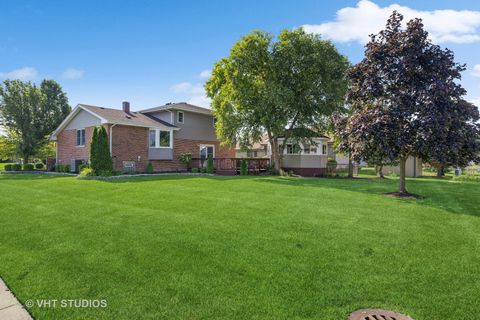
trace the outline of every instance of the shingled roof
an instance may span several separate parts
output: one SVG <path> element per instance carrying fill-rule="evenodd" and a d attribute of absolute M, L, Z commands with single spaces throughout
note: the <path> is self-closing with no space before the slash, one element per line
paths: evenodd
<path fill-rule="evenodd" d="M 79 106 L 90 111 L 104 119 L 106 123 L 110 123 L 114 124 L 135 126 L 150 127 L 155 127 L 160 124 L 172 128 L 178 128 L 178 127 L 162 120 L 156 118 L 147 114 L 142 113 L 138 112 L 133 112 L 127 113 L 122 110 L 82 104 L 79 105 Z"/>
<path fill-rule="evenodd" d="M 170 103 L 160 106 L 152 108 L 141 110 L 138 112 L 145 113 L 150 113 L 159 111 L 170 110 L 179 110 L 203 114 L 212 115 L 212 111 L 209 109 L 201 107 L 186 103 L 187 102 L 181 102 L 177 103 Z"/>

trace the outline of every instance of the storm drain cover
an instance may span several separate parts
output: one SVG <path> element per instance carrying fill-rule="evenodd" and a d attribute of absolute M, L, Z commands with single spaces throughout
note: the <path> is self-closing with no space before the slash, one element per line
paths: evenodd
<path fill-rule="evenodd" d="M 391 311 L 379 309 L 364 309 L 353 312 L 349 317 L 348 320 L 413 320 L 411 317 L 404 315 Z"/>

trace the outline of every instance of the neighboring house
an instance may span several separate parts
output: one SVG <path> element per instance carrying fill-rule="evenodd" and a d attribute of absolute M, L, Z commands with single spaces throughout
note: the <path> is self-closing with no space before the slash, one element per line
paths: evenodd
<path fill-rule="evenodd" d="M 261 141 L 253 144 L 248 150 L 243 150 L 237 143 L 236 150 L 236 158 L 263 158 L 268 157 L 268 143 L 265 139 Z"/>
<path fill-rule="evenodd" d="M 325 136 L 320 136 L 312 139 L 316 145 L 310 145 L 299 143 L 298 144 L 292 143 L 287 143 L 284 149 L 282 168 L 286 171 L 291 171 L 302 176 L 324 176 L 327 172 L 327 162 L 329 155 L 329 138 Z M 272 154 L 270 146 L 268 144 L 268 155 L 270 158 Z M 283 144 L 284 138 L 279 138 L 279 145 Z"/>
<path fill-rule="evenodd" d="M 99 126 L 104 126 L 108 132 L 109 145 L 113 163 L 115 169 L 121 171 L 137 171 L 144 172 L 148 163 L 152 163 L 155 171 L 169 171 L 186 170 L 186 166 L 178 160 L 178 156 L 183 153 L 191 153 L 194 158 L 205 158 L 209 155 L 219 158 L 235 158 L 235 149 L 221 147 L 215 135 L 215 123 L 214 118 L 210 110 L 185 103 L 174 103 L 135 112 L 130 111 L 130 106 L 129 102 L 123 102 L 122 110 L 82 104 L 77 105 L 51 136 L 52 140 L 56 141 L 57 149 L 57 163 L 73 165 L 82 161 L 87 162 L 89 158 L 89 147 L 94 127 Z"/>

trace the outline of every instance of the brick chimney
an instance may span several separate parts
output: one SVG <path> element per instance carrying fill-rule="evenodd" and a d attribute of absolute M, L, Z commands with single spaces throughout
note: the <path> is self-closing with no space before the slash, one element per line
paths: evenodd
<path fill-rule="evenodd" d="M 130 103 L 126 101 L 122 102 L 122 108 L 124 112 L 129 114 L 130 112 Z"/>

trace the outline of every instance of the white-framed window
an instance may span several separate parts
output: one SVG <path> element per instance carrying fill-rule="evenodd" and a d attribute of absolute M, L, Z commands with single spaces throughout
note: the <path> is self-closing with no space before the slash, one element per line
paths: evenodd
<path fill-rule="evenodd" d="M 153 147 L 152 148 L 156 147 L 157 143 L 156 145 L 156 130 L 151 130 L 153 129 L 149 130 L 149 147 Z"/>
<path fill-rule="evenodd" d="M 327 154 L 327 145 L 326 144 L 322 144 L 322 154 L 325 155 Z"/>
<path fill-rule="evenodd" d="M 317 154 L 317 146 L 313 145 L 304 145 L 303 148 L 303 153 L 306 154 Z"/>
<path fill-rule="evenodd" d="M 182 123 L 183 125 L 184 121 L 184 112 L 182 111 L 177 111 L 177 121 L 178 123 Z"/>
<path fill-rule="evenodd" d="M 215 156 L 215 146 L 213 145 L 200 145 L 200 153 L 199 151 L 200 158 L 206 158 L 210 155 L 211 155 L 213 159 Z"/>
<path fill-rule="evenodd" d="M 297 144 L 287 144 L 285 150 L 286 150 L 286 154 L 299 154 L 301 150 L 300 146 Z"/>
<path fill-rule="evenodd" d="M 167 130 L 151 129 L 149 131 L 149 147 L 152 148 L 172 148 L 173 142 L 173 136 L 172 131 Z"/>
<path fill-rule="evenodd" d="M 76 132 L 76 146 L 84 146 L 85 144 L 85 129 L 78 129 Z"/>

